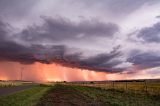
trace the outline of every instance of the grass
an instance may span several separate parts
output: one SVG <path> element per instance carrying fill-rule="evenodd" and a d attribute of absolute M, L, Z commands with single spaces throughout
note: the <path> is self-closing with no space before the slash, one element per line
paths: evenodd
<path fill-rule="evenodd" d="M 10 81 L 0 81 L 0 88 L 5 87 L 6 87 L 19 86 L 23 84 L 22 82 L 18 82 Z"/>
<path fill-rule="evenodd" d="M 147 93 L 145 90 L 145 86 L 143 82 L 128 82 L 127 85 L 127 90 L 126 87 L 126 83 L 124 82 L 116 82 L 113 87 L 113 85 L 111 81 L 110 83 L 104 83 L 100 84 L 94 83 L 82 84 L 76 83 L 73 84 L 69 83 L 53 84 L 51 83 L 36 85 L 32 88 L 6 96 L 4 96 L 0 97 L 0 106 L 39 106 L 39 104 L 45 106 L 54 106 L 56 103 L 56 106 L 60 106 L 66 104 L 71 104 L 66 106 L 75 105 L 80 105 L 80 102 L 84 106 L 90 106 L 91 103 L 92 105 L 93 106 L 97 106 L 96 104 L 100 104 L 98 106 L 160 106 L 160 83 L 158 82 L 148 82 L 147 85 Z"/>
<path fill-rule="evenodd" d="M 42 86 L 35 86 L 35 87 L 22 91 L 6 96 L 4 96 L 0 97 L 0 106 L 32 106 L 36 105 L 39 100 L 43 95 L 47 91 L 51 88 L 50 87 Z"/>
<path fill-rule="evenodd" d="M 144 94 L 136 94 L 132 92 L 128 92 L 116 90 L 110 89 L 106 90 L 99 88 L 90 87 L 78 86 L 72 86 L 73 88 L 86 95 L 94 100 L 100 101 L 104 103 L 108 106 L 160 106 L 160 95 L 152 96 L 154 95 Z"/>
<path fill-rule="evenodd" d="M 89 84 L 91 83 L 85 84 L 79 84 L 77 85 L 85 86 L 96 87 L 108 90 L 111 89 L 119 90 L 120 91 L 124 91 L 138 93 L 145 93 L 147 92 L 148 94 L 155 95 L 160 95 L 160 82 L 147 82 L 145 85 L 145 82 L 126 82 L 128 83 L 124 82 L 114 82 L 114 85 L 113 82 L 106 82 L 104 83 L 99 83 Z M 127 87 L 126 85 L 127 83 Z"/>
<path fill-rule="evenodd" d="M 159 101 L 160 95 L 153 95 L 146 93 L 140 93 L 128 92 L 120 90 L 112 89 L 105 89 L 93 87 L 83 86 L 69 84 L 67 85 L 56 85 L 48 92 L 43 96 L 39 102 L 39 104 L 43 104 L 43 106 L 60 106 L 64 104 L 62 103 L 66 103 L 68 104 L 64 106 L 69 106 L 74 105 L 81 106 L 80 103 L 82 103 L 82 101 L 89 101 L 90 104 L 88 105 L 87 102 L 84 103 L 83 106 L 122 106 L 160 106 L 160 99 Z M 100 105 L 95 105 L 98 104 Z M 37 106 L 39 106 L 38 104 Z M 70 102 L 70 105 L 69 104 Z"/>
<path fill-rule="evenodd" d="M 38 106 L 105 106 L 104 104 L 99 101 L 94 100 L 86 95 L 80 92 L 73 87 L 68 85 L 57 84 L 51 89 L 42 97 L 37 105 Z"/>

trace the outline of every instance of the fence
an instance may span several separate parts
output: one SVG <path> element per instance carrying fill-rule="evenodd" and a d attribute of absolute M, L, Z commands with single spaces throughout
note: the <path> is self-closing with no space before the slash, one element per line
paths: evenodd
<path fill-rule="evenodd" d="M 98 82 L 87 82 L 71 83 L 74 84 L 83 86 L 96 87 L 104 89 L 111 89 L 123 91 L 127 91 L 127 92 L 131 91 L 135 93 L 144 93 L 160 95 L 160 82 L 153 82 L 147 81 L 143 80 L 145 81 L 135 81 L 131 82 L 127 81 L 123 82 L 118 81 L 114 81 Z"/>

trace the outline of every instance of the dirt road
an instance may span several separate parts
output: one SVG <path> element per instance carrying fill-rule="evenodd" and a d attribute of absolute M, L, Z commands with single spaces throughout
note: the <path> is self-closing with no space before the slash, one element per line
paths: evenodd
<path fill-rule="evenodd" d="M 22 86 L 10 87 L 4 88 L 0 88 L 0 96 L 2 96 L 14 93 L 20 91 L 33 87 L 33 85 L 24 85 L 26 86 Z"/>

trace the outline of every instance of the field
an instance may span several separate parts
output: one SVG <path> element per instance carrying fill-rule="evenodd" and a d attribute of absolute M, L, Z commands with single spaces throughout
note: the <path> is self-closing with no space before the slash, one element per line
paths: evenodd
<path fill-rule="evenodd" d="M 0 106 L 32 106 L 36 105 L 36 104 L 41 97 L 42 97 L 43 93 L 45 93 L 49 88 L 50 87 L 35 86 L 35 87 L 22 91 L 9 95 L 0 97 Z"/>
<path fill-rule="evenodd" d="M 0 87 L 5 87 L 18 86 L 22 85 L 22 83 L 20 82 L 8 81 L 0 81 Z"/>
<path fill-rule="evenodd" d="M 4 87 L 8 87 L 19 86 L 23 85 L 32 84 L 32 82 L 26 81 L 0 81 L 0 88 Z"/>
<path fill-rule="evenodd" d="M 158 80 L 138 80 L 134 81 L 130 80 L 132 81 L 116 81 L 100 82 L 81 82 L 71 83 L 75 85 L 85 86 L 96 87 L 108 90 L 108 89 L 112 89 L 122 91 L 128 92 L 139 93 L 147 93 L 151 95 L 160 95 L 160 81 Z"/>
<path fill-rule="evenodd" d="M 130 82 L 123 82 L 125 81 L 119 82 L 115 82 L 111 81 L 107 82 L 106 81 L 102 82 L 62 82 L 54 83 L 36 84 L 31 88 L 16 92 L 8 95 L 2 96 L 0 96 L 0 106 L 160 106 L 160 84 L 159 80 L 153 81 L 142 81 L 134 82 L 136 81 Z"/>

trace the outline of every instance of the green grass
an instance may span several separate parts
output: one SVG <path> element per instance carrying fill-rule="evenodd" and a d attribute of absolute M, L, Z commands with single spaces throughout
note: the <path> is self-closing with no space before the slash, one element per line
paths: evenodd
<path fill-rule="evenodd" d="M 104 104 L 106 105 L 98 105 L 101 106 L 160 106 L 160 95 L 154 95 L 147 93 L 141 93 L 137 92 L 137 93 L 131 91 L 127 91 L 115 89 L 103 89 L 99 87 L 100 88 L 93 87 L 81 86 L 69 84 L 67 85 L 55 85 L 53 89 L 57 89 L 55 88 L 58 87 L 65 89 L 68 89 L 74 91 L 75 95 L 76 94 L 86 95 L 84 96 L 91 100 L 91 104 L 94 104 L 98 102 L 99 103 Z M 69 101 L 71 99 L 73 102 L 73 99 L 75 99 L 76 96 L 73 96 L 73 93 L 61 91 L 62 93 L 63 94 L 58 96 L 58 97 L 60 96 L 62 100 L 60 101 Z M 44 97 L 41 102 L 45 104 L 47 106 L 46 104 L 53 103 L 53 99 L 55 99 L 49 96 L 53 96 L 55 92 L 53 93 L 52 91 L 47 93 L 47 96 Z M 68 95 L 68 93 L 74 97 L 75 98 L 68 98 L 70 99 L 68 100 L 65 98 L 64 100 L 63 97 L 64 96 Z M 56 93 L 55 95 L 57 95 Z"/>
<path fill-rule="evenodd" d="M 91 84 L 84 84 L 84 87 L 85 86 L 89 86 L 101 88 L 109 90 L 109 89 L 113 89 L 121 91 L 124 91 L 138 93 L 146 93 L 146 92 L 152 95 L 160 95 L 160 82 L 147 82 L 145 86 L 145 82 L 127 82 L 127 88 L 126 86 L 126 82 L 114 82 L 114 84 L 113 86 L 113 82 L 105 82 L 107 83 L 97 84 L 99 83 Z M 83 85 L 83 84 L 79 84 L 79 85 Z M 146 88 L 147 85 L 147 90 Z"/>
<path fill-rule="evenodd" d="M 94 100 L 86 95 L 76 90 L 75 89 L 74 87 L 66 85 L 60 84 L 55 84 L 55 86 L 51 89 L 42 97 L 37 105 L 38 106 L 105 106 L 104 104 L 99 101 Z"/>
<path fill-rule="evenodd" d="M 100 101 L 106 104 L 106 106 L 160 106 L 160 95 L 152 96 L 154 95 L 144 94 L 139 94 L 131 92 L 128 92 L 110 89 L 106 90 L 99 88 L 90 87 L 78 86 L 72 86 L 73 88 L 86 95 L 94 100 Z"/>
<path fill-rule="evenodd" d="M 145 92 L 136 92 L 136 93 L 131 90 L 126 90 L 128 91 L 117 89 L 108 89 L 92 87 L 83 86 L 75 85 L 66 85 L 60 84 L 62 85 L 57 85 L 57 84 L 52 87 L 48 85 L 42 84 L 39 87 L 38 85 L 32 88 L 19 92 L 6 96 L 4 96 L 0 97 L 0 106 L 35 106 L 35 105 L 39 106 L 39 104 L 45 104 L 42 106 L 50 106 L 54 105 L 54 99 L 57 98 L 64 102 L 65 104 L 68 100 L 70 103 L 76 101 L 78 102 L 73 104 L 79 104 L 79 100 L 81 103 L 83 100 L 87 100 L 90 101 L 91 104 L 99 103 L 105 105 L 98 105 L 101 106 L 160 106 L 160 96 L 159 94 L 155 95 Z M 154 87 L 156 87 L 160 85 L 154 84 L 151 85 Z M 135 87 L 138 88 L 139 88 L 137 84 Z M 58 98 L 56 95 L 59 95 Z M 80 97 L 84 97 L 83 99 Z"/>
<path fill-rule="evenodd" d="M 32 106 L 36 105 L 39 100 L 43 95 L 47 91 L 51 88 L 50 87 L 42 86 L 35 86 L 35 87 L 22 91 L 6 96 L 4 96 L 0 97 L 0 106 Z"/>

